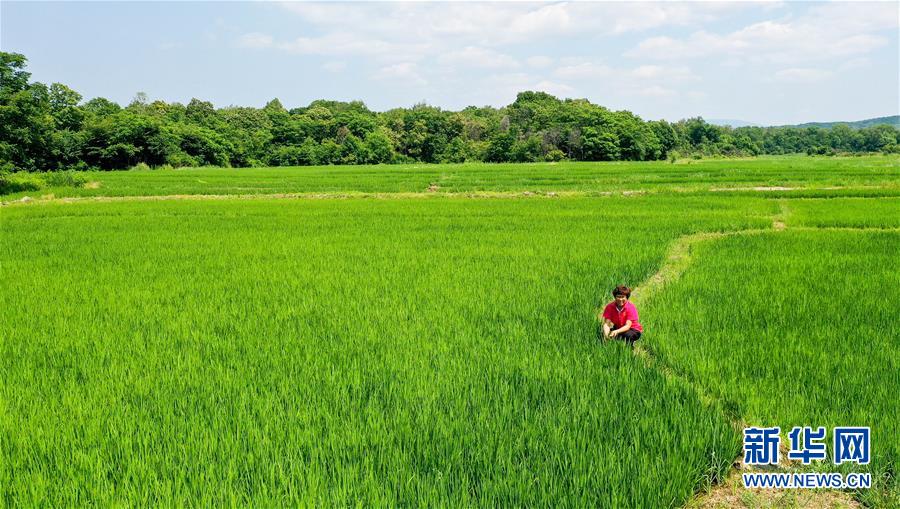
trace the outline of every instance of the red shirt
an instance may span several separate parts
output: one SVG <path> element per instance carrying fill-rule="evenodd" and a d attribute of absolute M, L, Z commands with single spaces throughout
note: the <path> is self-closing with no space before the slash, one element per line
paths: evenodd
<path fill-rule="evenodd" d="M 614 302 L 610 302 L 605 308 L 603 312 L 603 317 L 613 322 L 614 328 L 618 329 L 625 325 L 627 319 L 632 321 L 631 328 L 642 333 L 643 329 L 638 320 L 638 313 L 635 306 L 630 302 L 626 302 L 623 308 L 619 310 Z"/>

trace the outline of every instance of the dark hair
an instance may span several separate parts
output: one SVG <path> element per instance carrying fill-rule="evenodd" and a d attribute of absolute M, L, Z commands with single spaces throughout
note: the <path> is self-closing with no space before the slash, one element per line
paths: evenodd
<path fill-rule="evenodd" d="M 619 285 L 611 292 L 614 297 L 621 295 L 627 297 L 625 298 L 630 298 L 631 293 L 631 289 L 624 285 Z"/>

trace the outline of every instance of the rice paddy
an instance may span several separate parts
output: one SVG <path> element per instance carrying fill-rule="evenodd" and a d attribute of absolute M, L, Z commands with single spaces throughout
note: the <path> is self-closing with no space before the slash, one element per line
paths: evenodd
<path fill-rule="evenodd" d="M 540 177 L 540 165 L 487 165 L 355 168 L 149 171 L 101 174 L 97 189 L 54 190 L 55 196 L 208 195 L 344 192 L 321 199 L 240 198 L 12 203 L 0 208 L 2 281 L 0 325 L 0 500 L 4 506 L 534 506 L 679 507 L 725 476 L 742 446 L 735 420 L 760 425 L 865 425 L 873 427 L 873 472 L 881 479 L 875 489 L 854 494 L 873 506 L 897 503 L 899 341 L 898 199 L 887 197 L 900 183 L 897 157 L 698 162 L 705 175 L 689 173 L 695 166 L 655 163 L 559 165 L 562 175 Z M 668 250 L 684 235 L 722 232 L 691 247 L 690 265 L 639 303 L 652 364 L 618 343 L 599 343 L 594 312 L 617 283 L 640 287 L 665 267 Z M 732 189 L 755 185 L 797 187 L 816 197 L 836 186 L 871 197 L 804 198 L 785 192 Z M 443 193 L 482 193 L 478 200 Z M 438 180 L 438 193 L 425 191 Z"/>
<path fill-rule="evenodd" d="M 793 426 L 871 426 L 876 456 L 869 468 L 879 480 L 892 482 L 896 502 L 897 486 L 893 478 L 900 456 L 900 402 L 895 395 L 900 383 L 900 345 L 897 334 L 900 322 L 895 303 L 900 302 L 900 263 L 897 258 L 900 231 L 843 230 L 835 231 L 787 231 L 750 235 L 738 235 L 696 246 L 695 264 L 687 269 L 678 283 L 655 295 L 647 305 L 657 311 L 646 323 L 656 332 L 648 343 L 665 364 L 712 393 L 751 425 L 777 425 L 789 431 Z M 875 501 L 877 491 L 868 500 Z"/>
<path fill-rule="evenodd" d="M 681 160 L 674 164 L 666 162 L 613 162 L 600 164 L 583 162 L 516 164 L 483 164 L 336 166 L 221 169 L 213 168 L 134 170 L 83 173 L 92 184 L 81 188 L 53 188 L 30 196 L 52 193 L 57 197 L 85 196 L 253 195 L 294 193 L 307 194 L 336 193 L 355 195 L 370 193 L 502 193 L 517 192 L 587 194 L 634 192 L 657 193 L 698 191 L 705 193 L 711 191 L 725 194 L 749 191 L 797 195 L 802 193 L 900 196 L 900 185 L 897 180 L 897 156 L 886 156 L 809 158 L 805 156 L 789 156 L 736 159 Z M 5 199 L 14 199 L 29 193 L 18 193 Z"/>

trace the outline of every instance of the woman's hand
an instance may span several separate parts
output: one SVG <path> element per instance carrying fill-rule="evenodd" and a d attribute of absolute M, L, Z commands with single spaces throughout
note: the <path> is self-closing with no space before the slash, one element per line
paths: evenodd
<path fill-rule="evenodd" d="M 614 330 L 610 332 L 610 337 L 613 338 L 614 338 L 620 333 L 616 330 Z"/>

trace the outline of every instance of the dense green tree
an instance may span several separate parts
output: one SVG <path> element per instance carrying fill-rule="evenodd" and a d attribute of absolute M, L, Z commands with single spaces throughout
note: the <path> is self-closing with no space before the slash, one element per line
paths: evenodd
<path fill-rule="evenodd" d="M 105 169 L 128 168 L 140 162 L 155 166 L 166 164 L 181 163 L 181 159 L 173 161 L 171 156 L 175 156 L 179 153 L 178 140 L 170 129 L 164 129 L 162 121 L 127 109 L 102 118 L 88 126 L 84 150 L 86 163 Z"/>
<path fill-rule="evenodd" d="M 190 122 L 205 127 L 215 127 L 217 124 L 217 114 L 212 103 L 194 98 L 192 98 L 185 108 L 184 113 L 185 118 Z"/>
<path fill-rule="evenodd" d="M 882 150 L 886 146 L 897 143 L 897 130 L 887 125 L 877 125 L 861 130 L 863 147 L 862 148 L 864 151 L 877 152 Z"/>
<path fill-rule="evenodd" d="M 390 130 L 385 127 L 379 127 L 365 135 L 365 142 L 368 159 L 366 162 L 376 164 L 384 164 L 392 162 L 395 156 L 394 142 L 391 135 Z"/>
<path fill-rule="evenodd" d="M 316 159 L 318 164 L 327 165 L 341 164 L 343 150 L 341 146 L 331 139 L 327 139 L 318 145 L 316 153 Z"/>
<path fill-rule="evenodd" d="M 515 102 L 509 106 L 507 110 L 511 123 L 519 127 L 522 133 L 528 135 L 544 131 L 559 122 L 561 101 L 555 97 L 544 92 L 537 92 L 527 91 L 518 94 Z"/>
<path fill-rule="evenodd" d="M 536 162 L 542 160 L 543 156 L 542 143 L 540 137 L 533 135 L 524 139 L 515 141 L 510 149 L 510 160 L 516 162 Z"/>
<path fill-rule="evenodd" d="M 340 144 L 341 152 L 340 164 L 366 164 L 370 159 L 366 144 L 347 129 L 348 134 L 342 137 Z"/>
<path fill-rule="evenodd" d="M 491 139 L 485 153 L 485 161 L 492 162 L 505 162 L 510 160 L 510 155 L 511 149 L 516 140 L 514 134 L 508 131 L 506 132 L 497 132 Z"/>
<path fill-rule="evenodd" d="M 681 121 L 688 142 L 693 146 L 701 146 L 705 144 L 717 142 L 722 131 L 716 126 L 709 124 L 699 117 Z"/>
<path fill-rule="evenodd" d="M 171 132 L 181 152 L 196 160 L 200 165 L 229 166 L 230 162 L 229 156 L 233 151 L 229 142 L 216 132 L 200 125 L 182 124 L 176 124 L 171 127 Z"/>
<path fill-rule="evenodd" d="M 305 164 L 305 155 L 301 146 L 279 146 L 274 150 L 269 159 L 268 163 L 273 166 L 297 166 Z"/>
<path fill-rule="evenodd" d="M 594 161 L 612 161 L 619 159 L 619 145 L 620 141 L 618 136 L 613 130 L 603 130 L 593 127 L 586 127 L 581 130 L 581 144 L 582 156 L 585 160 Z"/>
<path fill-rule="evenodd" d="M 614 125 L 619 141 L 619 157 L 628 160 L 654 160 L 660 158 L 661 146 L 651 127 L 629 112 L 620 112 L 615 115 L 616 120 Z"/>
<path fill-rule="evenodd" d="M 664 120 L 654 121 L 649 122 L 650 127 L 653 131 L 656 138 L 658 140 L 660 153 L 659 154 L 659 159 L 665 159 L 670 151 L 675 150 L 678 145 L 678 135 L 673 126 Z"/>
<path fill-rule="evenodd" d="M 86 102 L 81 108 L 87 115 L 91 115 L 95 117 L 103 117 L 111 115 L 121 110 L 121 107 L 117 104 L 104 98 L 97 97 Z"/>
<path fill-rule="evenodd" d="M 50 104 L 48 88 L 44 84 L 36 83 L 9 94 L 3 92 L 0 106 L 0 166 L 32 171 L 57 169 L 57 165 L 52 158 L 53 133 L 56 127 Z"/>
<path fill-rule="evenodd" d="M 77 106 L 81 100 L 81 95 L 68 87 L 58 83 L 53 83 L 50 87 L 48 93 L 48 98 L 50 106 L 50 112 L 55 122 L 55 128 L 59 130 L 70 130 L 74 131 L 80 129 L 85 115 L 83 110 Z"/>
<path fill-rule="evenodd" d="M 29 85 L 30 74 L 24 70 L 26 65 L 27 60 L 23 54 L 14 53 L 0 52 L 0 98 L 4 98 L 27 89 Z"/>
<path fill-rule="evenodd" d="M 95 98 L 82 103 L 82 95 L 62 84 L 31 83 L 24 55 L 0 52 L 0 171 L 19 169 L 38 171 L 72 168 L 126 169 L 136 164 L 185 166 L 206 165 L 226 166 L 346 164 L 418 162 L 511 161 L 554 161 L 564 159 L 596 161 L 661 159 L 675 153 L 730 156 L 785 153 L 832 154 L 846 152 L 900 152 L 900 129 L 882 124 L 856 130 L 841 123 L 830 128 L 760 127 L 733 128 L 712 125 L 698 117 L 675 122 L 645 121 L 628 111 L 612 111 L 583 99 L 560 99 L 543 92 L 528 91 L 518 94 L 515 101 L 507 107 L 468 107 L 456 113 L 424 104 L 377 113 L 368 109 L 364 103 L 321 100 L 289 110 L 276 98 L 262 108 L 236 107 L 217 108 L 211 103 L 194 97 L 187 105 L 150 99 L 140 91 L 126 108 L 104 98 Z"/>
<path fill-rule="evenodd" d="M 468 161 L 479 160 L 477 142 L 470 141 L 461 136 L 453 138 L 445 147 L 439 158 L 439 162 L 446 163 L 462 163 Z"/>

